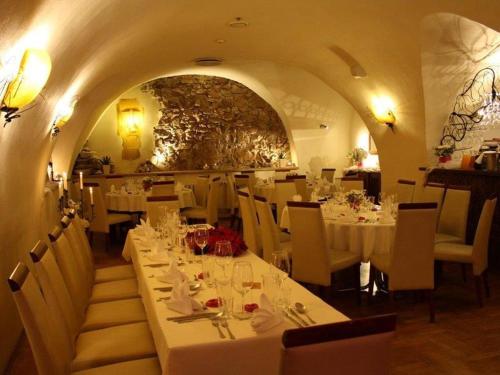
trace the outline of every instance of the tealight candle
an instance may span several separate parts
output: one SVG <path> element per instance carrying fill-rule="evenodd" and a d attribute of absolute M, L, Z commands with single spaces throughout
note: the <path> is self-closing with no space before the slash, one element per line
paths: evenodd
<path fill-rule="evenodd" d="M 79 173 L 80 183 L 80 190 L 83 190 L 83 172 L 80 171 Z"/>
<path fill-rule="evenodd" d="M 93 205 L 94 205 L 93 192 L 93 188 L 91 187 L 89 188 L 90 196 L 90 204 Z"/>

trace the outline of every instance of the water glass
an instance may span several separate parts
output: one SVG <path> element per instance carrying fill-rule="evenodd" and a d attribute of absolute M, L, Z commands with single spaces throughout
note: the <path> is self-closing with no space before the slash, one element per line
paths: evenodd
<path fill-rule="evenodd" d="M 226 240 L 221 241 L 217 241 L 215 245 L 215 251 L 214 255 L 216 256 L 216 263 L 222 268 L 225 278 L 226 276 L 226 271 L 232 260 L 232 251 L 231 242 Z"/>
<path fill-rule="evenodd" d="M 232 314 L 236 317 L 240 319 L 248 319 L 251 315 L 245 311 L 245 296 L 251 289 L 253 285 L 253 271 L 251 263 L 244 261 L 236 261 L 233 266 L 232 283 L 233 287 L 241 296 L 241 307 L 240 312 Z"/>
<path fill-rule="evenodd" d="M 209 237 L 209 233 L 207 229 L 205 228 L 200 228 L 195 231 L 194 236 L 195 242 L 200 249 L 202 253 L 203 254 L 205 253 L 204 249 L 208 242 Z"/>
<path fill-rule="evenodd" d="M 233 310 L 233 300 L 231 284 L 231 279 L 227 278 L 221 279 L 216 279 L 215 283 L 216 285 L 217 294 L 219 302 L 219 311 L 223 313 L 223 318 L 230 318 Z"/>
<path fill-rule="evenodd" d="M 204 255 L 202 257 L 202 267 L 203 279 L 206 285 L 210 288 L 214 286 L 214 282 L 215 280 L 214 275 L 215 267 L 214 256 Z"/>
<path fill-rule="evenodd" d="M 276 275 L 280 283 L 280 287 L 283 281 L 289 276 L 290 272 L 290 262 L 286 251 L 279 251 L 277 252 L 273 252 L 271 258 L 271 262 L 270 272 Z"/>

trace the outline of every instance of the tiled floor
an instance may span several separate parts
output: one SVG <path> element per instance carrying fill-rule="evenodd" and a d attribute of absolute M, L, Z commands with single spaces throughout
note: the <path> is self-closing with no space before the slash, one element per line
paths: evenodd
<path fill-rule="evenodd" d="M 467 282 L 463 282 L 460 268 L 455 265 L 449 265 L 444 268 L 442 283 L 435 294 L 437 320 L 435 324 L 429 324 L 427 305 L 423 299 L 417 302 L 413 294 L 396 296 L 395 308 L 398 315 L 398 324 L 396 336 L 393 346 L 392 374 L 451 374 L 455 375 L 478 374 L 500 374 L 500 272 L 490 272 L 490 280 L 492 295 L 481 310 L 477 307 L 472 277 L 469 275 Z M 390 312 L 392 308 L 384 296 L 377 296 L 372 305 L 368 305 L 365 298 L 361 306 L 357 305 L 353 295 L 347 292 L 334 294 L 329 303 L 350 317 L 358 317 Z M 27 341 L 23 336 L 7 372 L 10 375 L 24 375 L 36 373 L 33 360 Z M 95 247 L 95 257 L 97 266 L 103 266 L 122 263 L 120 253 L 122 244 L 118 243 L 114 244 L 110 252 L 104 251 L 104 242 L 97 237 Z"/>

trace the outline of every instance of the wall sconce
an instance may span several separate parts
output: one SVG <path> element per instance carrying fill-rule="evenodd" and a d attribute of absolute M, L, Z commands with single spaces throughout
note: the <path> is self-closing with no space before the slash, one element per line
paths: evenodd
<path fill-rule="evenodd" d="M 16 72 L 10 77 L 3 77 L 5 90 L 1 104 L 0 110 L 6 113 L 4 126 L 16 118 L 20 117 L 18 110 L 30 104 L 37 96 L 46 84 L 51 71 L 51 61 L 50 57 L 46 51 L 38 49 L 29 48 L 25 50 L 19 66 Z"/>
<path fill-rule="evenodd" d="M 394 112 L 394 103 L 390 98 L 386 97 L 374 97 L 372 104 L 372 111 L 375 117 L 378 122 L 387 125 L 393 132 L 396 119 Z"/>
<path fill-rule="evenodd" d="M 122 139 L 122 159 L 127 160 L 134 160 L 140 158 L 140 149 L 141 143 L 140 138 L 144 121 L 144 111 L 137 99 L 121 99 L 117 105 L 118 124 L 117 133 Z"/>
<path fill-rule="evenodd" d="M 72 115 L 77 101 L 77 97 L 73 97 L 69 99 L 64 98 L 60 100 L 56 106 L 56 114 L 52 126 L 52 135 L 55 136 L 59 133 L 61 128 L 68 122 Z"/>

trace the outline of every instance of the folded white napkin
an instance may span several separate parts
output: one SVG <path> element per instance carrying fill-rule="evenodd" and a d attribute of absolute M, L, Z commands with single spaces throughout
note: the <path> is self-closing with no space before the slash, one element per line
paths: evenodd
<path fill-rule="evenodd" d="M 192 314 L 196 310 L 201 310 L 202 308 L 201 304 L 194 299 L 189 295 L 189 280 L 178 280 L 174 285 L 171 296 L 170 300 L 165 302 L 168 308 L 174 311 L 184 314 Z"/>
<path fill-rule="evenodd" d="M 292 200 L 295 202 L 301 202 L 302 200 L 302 196 L 299 194 L 294 195 L 292 196 Z"/>
<path fill-rule="evenodd" d="M 260 297 L 260 307 L 253 312 L 253 316 L 250 323 L 253 329 L 257 332 L 263 332 L 272 328 L 280 324 L 283 320 L 283 316 L 281 312 L 275 310 L 269 299 L 263 292 Z"/>
<path fill-rule="evenodd" d="M 169 268 L 165 271 L 166 270 L 162 270 L 162 274 L 157 276 L 157 280 L 163 282 L 172 284 L 176 284 L 177 282 L 184 281 L 188 281 L 188 279 L 187 275 L 178 269 L 176 260 L 174 259 L 173 258 L 170 262 Z"/>

